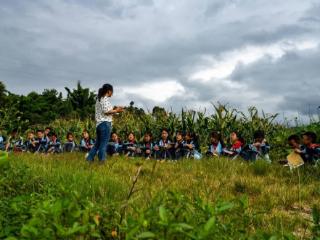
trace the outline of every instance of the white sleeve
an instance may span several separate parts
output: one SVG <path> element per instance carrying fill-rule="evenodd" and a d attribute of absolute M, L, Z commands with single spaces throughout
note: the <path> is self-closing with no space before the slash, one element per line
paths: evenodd
<path fill-rule="evenodd" d="M 109 100 L 109 98 L 103 98 L 101 102 L 102 111 L 105 113 L 106 113 L 112 110 L 113 108 Z"/>

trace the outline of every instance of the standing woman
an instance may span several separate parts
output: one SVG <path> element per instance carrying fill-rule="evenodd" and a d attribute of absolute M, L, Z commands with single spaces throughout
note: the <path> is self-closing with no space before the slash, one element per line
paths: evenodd
<path fill-rule="evenodd" d="M 109 140 L 112 128 L 112 115 L 118 113 L 123 112 L 123 107 L 117 107 L 113 108 L 109 100 L 113 94 L 113 86 L 109 84 L 105 84 L 99 89 L 95 107 L 96 131 L 96 140 L 95 144 L 90 151 L 86 159 L 90 162 L 93 162 L 95 156 L 98 151 L 98 156 L 100 163 L 104 163 L 106 159 L 106 154 L 107 144 Z"/>

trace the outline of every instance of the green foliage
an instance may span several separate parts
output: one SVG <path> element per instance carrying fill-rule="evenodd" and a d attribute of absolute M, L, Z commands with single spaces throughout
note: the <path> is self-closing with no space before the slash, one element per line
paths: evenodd
<path fill-rule="evenodd" d="M 83 154 L 67 154 L 56 156 L 26 155 L 9 156 L 9 163 L 0 167 L 0 239 L 305 239 L 317 239 L 319 235 L 319 195 L 318 191 L 319 171 L 312 168 L 301 169 L 301 183 L 298 177 L 288 170 L 276 165 L 266 165 L 266 170 L 254 170 L 257 166 L 224 159 L 214 160 L 206 160 L 198 162 L 186 161 L 175 164 L 165 163 L 155 167 L 153 162 L 139 161 L 143 174 L 136 176 L 136 188 L 132 190 L 132 195 L 128 200 L 128 190 L 132 188 L 132 177 L 137 169 L 137 162 L 122 158 L 110 159 L 106 165 L 88 165 L 82 160 Z M 308 206 L 314 206 L 312 212 L 304 213 Z M 292 211 L 298 202 L 303 207 Z M 301 184 L 299 189 L 296 184 Z M 125 206 L 126 212 L 122 211 Z"/>

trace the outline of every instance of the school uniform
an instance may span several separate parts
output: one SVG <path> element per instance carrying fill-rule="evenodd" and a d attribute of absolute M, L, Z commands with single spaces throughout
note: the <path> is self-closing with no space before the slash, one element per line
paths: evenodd
<path fill-rule="evenodd" d="M 47 152 L 50 153 L 61 153 L 62 151 L 61 143 L 59 139 L 54 140 L 56 141 L 49 141 L 48 145 L 48 149 Z"/>
<path fill-rule="evenodd" d="M 230 148 L 228 150 L 227 148 L 223 149 L 223 153 L 224 155 L 232 158 L 233 159 L 237 158 L 240 154 L 242 150 L 243 146 L 243 143 L 241 141 L 237 140 L 236 142 L 232 144 Z"/>
<path fill-rule="evenodd" d="M 244 147 L 240 154 L 243 159 L 250 161 L 255 161 L 261 159 L 271 163 L 270 157 L 269 156 L 270 146 L 266 141 L 262 142 L 260 146 L 255 146 L 254 143 L 247 145 L 249 146 Z"/>
<path fill-rule="evenodd" d="M 35 152 L 41 153 L 45 153 L 47 150 L 49 141 L 47 137 L 42 137 L 44 138 L 37 138 L 35 142 L 36 142 L 36 150 Z"/>
<path fill-rule="evenodd" d="M 77 146 L 75 142 L 76 141 L 68 141 L 64 144 L 63 149 L 63 151 L 66 152 L 73 152 L 75 151 Z"/>
<path fill-rule="evenodd" d="M 203 157 L 202 156 L 201 152 L 200 147 L 197 141 L 191 140 L 189 141 L 185 141 L 184 148 L 184 154 L 186 158 L 192 158 L 198 160 L 199 160 Z M 190 145 L 192 146 L 191 148 L 186 145 Z"/>
<path fill-rule="evenodd" d="M 118 142 L 109 142 L 107 145 L 107 154 L 111 156 L 115 154 L 121 154 L 122 152 L 122 147 L 123 147 L 121 142 L 120 141 Z"/>
<path fill-rule="evenodd" d="M 34 153 L 35 152 L 37 148 L 35 147 L 37 147 L 36 144 L 36 139 L 34 138 L 30 139 L 29 138 L 26 142 L 25 140 L 24 147 L 25 145 L 25 150 L 28 152 Z"/>
<path fill-rule="evenodd" d="M 17 137 L 12 137 L 10 136 L 8 140 L 9 146 L 8 151 L 20 152 L 24 150 L 23 143 L 23 138 L 19 136 Z"/>
<path fill-rule="evenodd" d="M 137 142 L 135 141 L 128 141 L 123 144 L 123 151 L 126 156 L 130 157 L 134 157 L 136 154 L 137 146 Z"/>
<path fill-rule="evenodd" d="M 208 149 L 206 155 L 209 156 L 213 156 L 215 155 L 220 156 L 222 153 L 223 152 L 223 148 L 221 143 L 220 141 L 216 144 L 210 144 L 208 147 Z"/>
<path fill-rule="evenodd" d="M 172 145 L 172 142 L 169 140 L 165 140 L 165 141 L 161 139 L 161 140 L 155 145 L 159 147 L 159 150 L 155 152 L 156 159 L 171 159 L 172 157 L 172 150 L 170 147 L 169 149 L 166 147 Z"/>
<path fill-rule="evenodd" d="M 320 144 L 312 144 L 309 146 L 302 145 L 302 151 L 301 156 L 306 164 L 314 164 L 319 163 L 320 159 Z"/>
<path fill-rule="evenodd" d="M 6 143 L 5 145 L 6 141 L 6 138 L 4 136 L 0 135 L 0 150 L 3 151 L 5 150 L 5 147 Z"/>
<path fill-rule="evenodd" d="M 140 148 L 142 156 L 145 158 L 151 158 L 153 153 L 153 151 L 154 143 L 150 142 L 145 142 L 138 148 Z M 150 153 L 147 153 L 147 151 L 150 151 Z"/>
<path fill-rule="evenodd" d="M 185 141 L 181 140 L 183 141 L 177 142 L 175 143 L 173 149 L 174 155 L 174 159 L 177 160 L 181 159 L 181 158 L 185 157 L 186 153 L 185 145 Z"/>
<path fill-rule="evenodd" d="M 80 142 L 80 151 L 83 152 L 89 152 L 93 146 L 94 144 L 94 140 L 90 138 L 88 139 L 86 139 L 82 138 Z"/>

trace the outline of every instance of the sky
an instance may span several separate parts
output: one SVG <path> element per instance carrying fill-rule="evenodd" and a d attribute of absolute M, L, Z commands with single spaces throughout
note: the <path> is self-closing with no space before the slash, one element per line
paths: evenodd
<path fill-rule="evenodd" d="M 197 110 L 212 109 L 212 103 L 220 102 L 244 110 L 250 106 L 255 106 L 267 112 L 278 113 L 288 117 L 298 116 L 303 117 L 320 113 L 320 41 L 320 0 L 291 0 L 285 1 L 271 0 L 97 0 L 0 0 L 0 81 L 4 82 L 9 91 L 20 94 L 27 94 L 32 91 L 41 92 L 45 89 L 54 88 L 65 93 L 64 87 L 75 88 L 77 81 L 81 81 L 82 85 L 95 91 L 105 83 L 111 83 L 115 87 L 113 103 L 120 105 L 128 105 L 131 100 L 138 106 L 151 110 L 155 104 L 178 112 L 182 107 Z"/>

